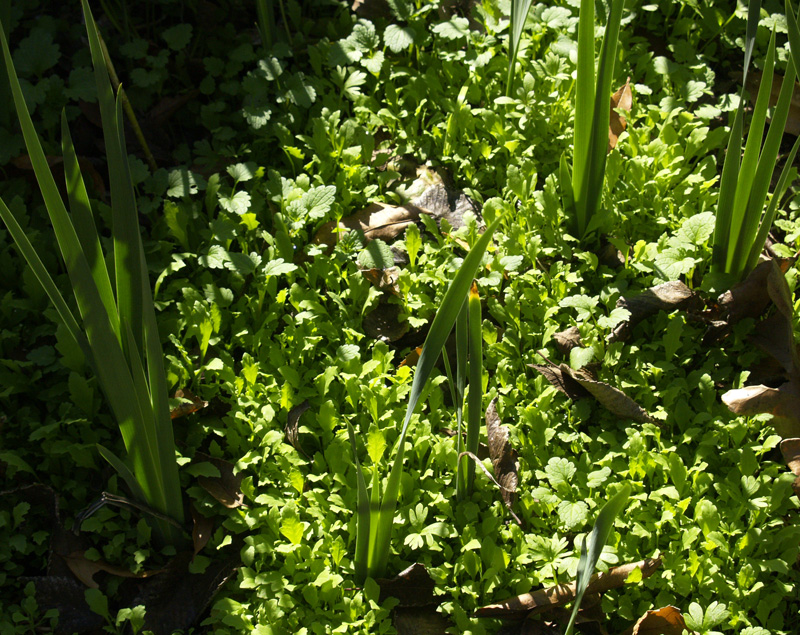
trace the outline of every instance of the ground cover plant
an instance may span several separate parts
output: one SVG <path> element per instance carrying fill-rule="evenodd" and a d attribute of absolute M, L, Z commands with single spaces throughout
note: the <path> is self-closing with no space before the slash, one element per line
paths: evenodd
<path fill-rule="evenodd" d="M 189 551 L 159 541 L 149 515 L 125 480 L 97 453 L 98 444 L 121 456 L 125 450 L 103 384 L 8 231 L 0 228 L 0 588 L 0 632 L 364 633 L 419 632 L 523 633 L 535 629 L 622 632 L 640 620 L 664 620 L 693 633 L 792 633 L 798 630 L 797 406 L 796 300 L 798 230 L 791 108 L 781 137 L 781 102 L 771 111 L 758 91 L 770 74 L 791 76 L 790 8 L 779 2 L 750 5 L 628 2 L 622 10 L 608 93 L 627 85 L 631 107 L 610 106 L 602 186 L 592 192 L 604 224 L 591 242 L 572 229 L 576 216 L 564 203 L 563 155 L 574 159 L 578 47 L 591 40 L 581 3 L 481 2 L 298 3 L 100 3 L 91 7 L 152 159 L 126 130 L 131 179 L 169 393 L 180 489 Z M 29 155 L 14 111 L 1 112 L 0 196 L 74 315 L 71 285 L 31 166 L 47 163 L 63 193 L 79 165 L 101 247 L 110 254 L 116 230 L 111 168 L 80 3 L 0 3 L 9 54 L 45 156 Z M 711 282 L 723 183 L 738 124 L 748 140 L 766 113 L 773 122 L 766 139 L 773 165 L 756 186 L 789 193 L 752 206 L 775 216 L 762 263 L 728 292 Z M 611 7 L 598 4 L 593 54 L 599 54 Z M 62 117 L 68 124 L 76 154 L 61 161 Z M 744 47 L 752 46 L 753 66 L 742 79 Z M 125 267 L 106 259 L 111 279 Z"/>

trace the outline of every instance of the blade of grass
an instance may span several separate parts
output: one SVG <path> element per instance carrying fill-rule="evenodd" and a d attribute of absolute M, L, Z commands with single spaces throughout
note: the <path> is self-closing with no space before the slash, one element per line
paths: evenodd
<path fill-rule="evenodd" d="M 347 421 L 348 433 L 356 469 L 357 489 L 356 547 L 354 561 L 356 579 L 360 581 L 366 579 L 368 570 L 369 535 L 371 527 L 369 497 L 361 465 L 358 459 L 355 435 L 352 425 Z"/>
<path fill-rule="evenodd" d="M 598 515 L 588 541 L 588 552 L 586 538 L 583 539 L 576 580 L 576 595 L 572 613 L 564 635 L 571 635 L 580 605 L 602 551 L 607 542 L 616 517 L 622 509 L 626 505 L 630 495 L 630 486 L 626 484 L 614 497 L 605 504 Z"/>
<path fill-rule="evenodd" d="M 510 24 L 509 31 L 508 56 L 509 62 L 506 81 L 506 89 L 505 94 L 507 97 L 511 96 L 516 69 L 516 62 L 521 38 L 530 8 L 532 5 L 532 0 L 511 0 Z"/>
<path fill-rule="evenodd" d="M 482 331 L 481 306 L 477 283 L 473 280 L 470 290 L 468 302 L 469 308 L 469 383 L 467 435 L 466 451 L 477 456 L 483 411 L 482 408 L 482 373 L 483 369 L 482 348 Z M 466 456 L 462 458 L 467 461 L 467 479 L 466 494 L 470 496 L 472 492 L 475 474 L 475 463 Z"/>

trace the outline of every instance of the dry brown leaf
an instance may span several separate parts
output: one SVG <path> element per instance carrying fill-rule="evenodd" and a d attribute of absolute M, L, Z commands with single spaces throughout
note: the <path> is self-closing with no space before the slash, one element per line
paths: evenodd
<path fill-rule="evenodd" d="M 365 315 L 362 320 L 362 328 L 365 334 L 374 339 L 389 342 L 396 341 L 405 335 L 408 330 L 409 325 L 407 321 L 400 322 L 399 318 L 403 308 L 399 304 L 383 301 L 381 301 L 375 309 Z"/>
<path fill-rule="evenodd" d="M 198 452 L 195 459 L 209 462 L 221 472 L 219 477 L 198 476 L 198 483 L 212 496 L 227 508 L 233 509 L 244 505 L 244 496 L 240 489 L 241 482 L 244 475 L 240 472 L 234 475 L 233 471 L 235 466 L 230 462 Z"/>
<path fill-rule="evenodd" d="M 612 413 L 620 417 L 632 420 L 641 423 L 656 423 L 655 419 L 633 400 L 620 390 L 604 382 L 598 381 L 584 369 L 574 370 L 565 364 L 561 364 L 557 366 L 545 358 L 547 365 L 541 365 L 531 364 L 530 366 L 542 374 L 555 387 L 573 400 L 585 397 L 591 396 Z"/>
<path fill-rule="evenodd" d="M 625 631 L 622 635 L 682 635 L 684 630 L 688 630 L 680 610 L 673 606 L 667 606 L 656 610 L 649 610 L 637 621 L 635 625 Z"/>
<path fill-rule="evenodd" d="M 380 603 L 391 597 L 397 598 L 399 602 L 398 607 L 416 607 L 429 605 L 437 603 L 434 591 L 435 584 L 424 564 L 416 563 L 408 567 L 392 579 L 377 579 L 380 589 Z"/>
<path fill-rule="evenodd" d="M 148 571 L 137 574 L 135 574 L 124 568 L 111 565 L 101 560 L 95 561 L 87 559 L 84 551 L 76 551 L 62 557 L 74 575 L 85 585 L 90 588 L 99 588 L 98 583 L 94 579 L 94 575 L 102 571 L 121 577 L 143 579 L 157 574 L 163 572 L 163 570 Z"/>
<path fill-rule="evenodd" d="M 497 397 L 490 402 L 485 414 L 489 452 L 497 482 L 501 487 L 501 495 L 508 509 L 514 514 L 513 507 L 516 497 L 516 491 L 518 484 L 518 473 L 519 463 L 517 453 L 510 443 L 508 429 L 502 425 L 496 407 Z M 519 524 L 519 519 L 514 515 Z"/>
<path fill-rule="evenodd" d="M 292 408 L 289 413 L 287 423 L 285 430 L 286 440 L 299 452 L 309 458 L 302 448 L 299 442 L 299 425 L 301 416 L 312 406 L 308 400 L 304 400 L 302 403 Z"/>
<path fill-rule="evenodd" d="M 800 83 L 795 82 L 795 88 L 792 95 L 788 117 L 785 128 L 785 132 L 794 136 L 800 136 L 800 89 Z M 755 99 L 759 89 L 762 77 L 762 72 L 757 70 L 748 71 L 747 80 L 747 89 L 751 97 L 751 101 Z M 777 104 L 784 77 L 776 72 L 772 84 L 770 94 L 770 105 L 771 107 Z"/>
<path fill-rule="evenodd" d="M 800 438 L 789 438 L 781 441 L 780 448 L 782 455 L 789 468 L 795 476 L 800 476 Z"/>
<path fill-rule="evenodd" d="M 373 286 L 382 291 L 387 292 L 399 297 L 401 296 L 401 292 L 398 283 L 400 275 L 400 270 L 397 266 L 384 269 L 377 268 L 361 269 L 361 273 Z"/>
<path fill-rule="evenodd" d="M 504 601 L 479 608 L 475 612 L 476 617 L 495 617 L 503 619 L 516 619 L 532 611 L 539 613 L 571 602 L 575 598 L 576 582 L 559 585 L 530 593 L 526 593 Z M 608 572 L 594 575 L 586 590 L 586 596 L 607 591 L 623 585 L 633 570 L 637 568 L 641 570 L 642 578 L 646 578 L 653 574 L 661 564 L 661 558 L 649 559 L 612 568 Z"/>
<path fill-rule="evenodd" d="M 756 266 L 745 279 L 721 295 L 718 299 L 718 304 L 725 310 L 727 324 L 734 324 L 742 319 L 750 317 L 757 318 L 761 316 L 770 304 L 770 293 L 768 289 L 768 279 L 773 270 L 773 263 L 777 265 L 781 272 L 786 272 L 791 263 L 790 259 L 779 258 L 763 262 Z"/>
<path fill-rule="evenodd" d="M 408 226 L 416 221 L 423 212 L 416 206 L 409 204 L 402 206 L 394 206 L 381 203 L 374 203 L 368 207 L 342 219 L 339 223 L 339 228 L 343 230 L 353 230 L 362 232 L 367 241 L 379 239 L 389 242 L 405 231 Z M 332 247 L 336 244 L 338 237 L 334 230 L 335 222 L 331 221 L 322 225 L 313 238 L 314 244 L 324 244 Z"/>
<path fill-rule="evenodd" d="M 619 109 L 630 112 L 632 105 L 632 93 L 630 85 L 630 78 L 628 77 L 625 85 L 615 92 L 611 98 L 611 105 L 609 129 L 609 138 L 607 151 L 610 152 L 616 147 L 618 138 L 626 128 L 627 124 L 625 117 L 619 114 L 616 110 Z"/>
<path fill-rule="evenodd" d="M 203 549 L 210 539 L 213 531 L 214 523 L 213 518 L 204 516 L 197 511 L 192 504 L 191 511 L 193 522 L 192 534 L 194 555 L 196 555 Z"/>
<path fill-rule="evenodd" d="M 566 356 L 574 348 L 581 346 L 581 336 L 577 326 L 571 326 L 563 331 L 554 334 L 553 338 L 560 353 Z"/>
<path fill-rule="evenodd" d="M 187 389 L 177 389 L 173 398 L 186 400 L 170 412 L 171 420 L 192 414 L 208 406 L 208 402 L 201 399 Z"/>
<path fill-rule="evenodd" d="M 678 309 L 686 309 L 699 302 L 694 292 L 681 282 L 677 281 L 672 281 L 653 287 L 634 297 L 622 297 L 617 301 L 616 306 L 628 310 L 631 314 L 629 318 L 615 327 L 609 336 L 608 341 L 624 341 L 628 339 L 633 329 L 638 323 L 662 310 L 671 311 Z"/>
<path fill-rule="evenodd" d="M 422 347 L 420 346 L 412 350 L 403 360 L 399 365 L 398 368 L 405 366 L 414 367 L 417 363 L 421 355 Z"/>

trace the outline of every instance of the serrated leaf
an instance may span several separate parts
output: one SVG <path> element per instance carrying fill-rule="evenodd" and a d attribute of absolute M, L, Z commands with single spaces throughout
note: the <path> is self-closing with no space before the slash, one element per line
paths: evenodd
<path fill-rule="evenodd" d="M 367 74 L 359 70 L 355 70 L 349 74 L 343 86 L 343 92 L 346 97 L 353 100 L 361 95 L 360 87 L 365 84 L 367 78 Z"/>
<path fill-rule="evenodd" d="M 183 23 L 169 28 L 161 32 L 162 37 L 169 47 L 171 49 L 175 51 L 181 50 L 187 46 L 191 40 L 192 32 L 193 29 L 191 24 Z"/>
<path fill-rule="evenodd" d="M 694 258 L 687 256 L 685 250 L 677 248 L 666 248 L 655 257 L 654 264 L 659 274 L 669 281 L 676 281 L 679 277 L 688 273 L 695 267 L 696 261 Z"/>
<path fill-rule="evenodd" d="M 585 348 L 579 347 L 575 347 L 570 350 L 570 367 L 575 370 L 577 370 L 589 364 L 594 358 L 594 350 L 590 347 Z"/>
<path fill-rule="evenodd" d="M 558 507 L 558 515 L 560 520 L 566 526 L 567 530 L 573 530 L 579 528 L 586 523 L 588 516 L 588 506 L 582 501 L 575 502 L 567 501 L 562 501 Z"/>
<path fill-rule="evenodd" d="M 340 346 L 337 350 L 337 359 L 343 362 L 348 362 L 355 359 L 359 358 L 360 354 L 360 350 L 358 346 L 353 344 L 349 344 Z"/>
<path fill-rule="evenodd" d="M 198 193 L 198 185 L 195 179 L 195 175 L 186 167 L 181 168 L 170 171 L 168 179 L 169 185 L 166 194 L 170 197 L 180 198 Z"/>
<path fill-rule="evenodd" d="M 244 163 L 240 163 L 229 165 L 226 169 L 227 173 L 237 182 L 248 181 L 255 177 L 258 166 L 253 162 L 248 162 Z"/>
<path fill-rule="evenodd" d="M 304 108 L 310 108 L 312 104 L 316 101 L 316 91 L 307 79 L 303 73 L 299 72 L 291 76 L 287 83 L 288 95 L 292 102 L 297 105 Z"/>
<path fill-rule="evenodd" d="M 379 74 L 383 65 L 385 58 L 383 51 L 377 51 L 370 57 L 364 57 L 361 61 L 362 66 L 368 70 L 371 74 L 377 75 Z"/>
<path fill-rule="evenodd" d="M 227 260 L 227 251 L 220 245 L 212 245 L 205 256 L 202 256 L 198 259 L 201 265 L 211 269 L 223 269 Z"/>
<path fill-rule="evenodd" d="M 358 255 L 358 263 L 361 268 L 366 269 L 378 269 L 383 270 L 394 266 L 394 255 L 390 248 L 383 240 L 377 239 L 370 242 L 362 252 Z"/>
<path fill-rule="evenodd" d="M 292 263 L 286 263 L 282 258 L 278 258 L 267 263 L 262 272 L 265 276 L 278 276 L 286 274 L 296 270 L 297 266 Z"/>
<path fill-rule="evenodd" d="M 590 318 L 599 301 L 597 297 L 592 297 L 581 294 L 565 297 L 559 302 L 559 306 L 564 307 L 576 308 L 578 312 L 577 316 L 578 320 L 586 320 Z"/>
<path fill-rule="evenodd" d="M 250 195 L 247 192 L 241 191 L 230 195 L 218 194 L 219 203 L 222 208 L 227 211 L 239 215 L 245 214 L 249 209 L 251 201 Z"/>
<path fill-rule="evenodd" d="M 405 27 L 401 27 L 395 24 L 389 24 L 384 31 L 384 43 L 393 53 L 398 53 L 408 49 L 414 44 L 416 34 L 413 28 L 409 26 Z"/>
<path fill-rule="evenodd" d="M 609 315 L 599 318 L 597 322 L 599 327 L 603 328 L 612 329 L 621 323 L 627 320 L 631 317 L 631 312 L 626 309 L 618 306 L 617 308 L 613 309 Z"/>
<path fill-rule="evenodd" d="M 321 186 L 315 187 L 304 193 L 300 200 L 300 204 L 307 210 L 308 217 L 312 220 L 317 220 L 325 216 L 330 210 L 331 206 L 335 200 L 336 190 L 335 186 L 330 185 L 328 186 Z"/>
<path fill-rule="evenodd" d="M 295 514 L 288 514 L 281 520 L 280 533 L 289 540 L 292 544 L 297 545 L 302 541 L 304 533 L 304 528 L 303 524 Z"/>
<path fill-rule="evenodd" d="M 469 20 L 460 16 L 454 16 L 450 21 L 441 23 L 434 26 L 432 31 L 441 37 L 450 40 L 455 40 L 469 36 Z"/>
<path fill-rule="evenodd" d="M 675 236 L 695 246 L 701 246 L 705 244 L 712 235 L 714 231 L 716 218 L 713 212 L 703 212 L 689 218 L 685 221 Z"/>
<path fill-rule="evenodd" d="M 269 57 L 258 62 L 258 67 L 263 77 L 270 81 L 277 79 L 283 72 L 283 66 L 277 58 L 273 57 Z"/>
<path fill-rule="evenodd" d="M 569 485 L 577 470 L 574 464 L 566 458 L 556 457 L 552 457 L 548 462 L 545 468 L 545 472 L 548 480 L 553 487 L 561 485 Z"/>

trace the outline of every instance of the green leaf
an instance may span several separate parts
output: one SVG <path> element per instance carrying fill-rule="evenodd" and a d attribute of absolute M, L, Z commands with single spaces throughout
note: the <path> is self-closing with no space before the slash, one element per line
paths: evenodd
<path fill-rule="evenodd" d="M 183 167 L 169 171 L 169 185 L 166 193 L 168 197 L 181 198 L 196 194 L 198 193 L 198 184 L 196 180 L 195 174 L 186 167 Z"/>
<path fill-rule="evenodd" d="M 386 269 L 394 266 L 394 256 L 390 247 L 384 241 L 376 239 L 367 244 L 366 248 L 360 252 L 357 260 L 360 267 L 366 269 Z"/>
<path fill-rule="evenodd" d="M 336 186 L 328 185 L 330 186 L 319 186 L 312 188 L 303 194 L 300 200 L 300 204 L 307 210 L 308 217 L 312 220 L 318 220 L 324 217 L 330 210 L 335 199 L 336 191 Z"/>
<path fill-rule="evenodd" d="M 255 177 L 258 166 L 253 162 L 247 162 L 245 163 L 240 163 L 229 165 L 226 169 L 227 173 L 237 182 L 241 182 L 248 181 Z"/>
<path fill-rule="evenodd" d="M 470 32 L 468 19 L 460 16 L 453 16 L 450 21 L 438 24 L 433 27 L 432 31 L 439 36 L 449 40 L 455 40 L 468 37 Z"/>
<path fill-rule="evenodd" d="M 574 464 L 567 459 L 559 457 L 552 457 L 548 462 L 545 468 L 545 473 L 550 484 L 555 488 L 562 485 L 570 485 L 577 470 Z"/>
<path fill-rule="evenodd" d="M 383 455 L 387 445 L 383 432 L 374 424 L 370 429 L 367 436 L 367 452 L 371 460 L 375 463 L 379 462 Z"/>
<path fill-rule="evenodd" d="M 184 23 L 166 29 L 161 32 L 162 37 L 169 47 L 171 49 L 175 51 L 181 50 L 187 46 L 191 40 L 192 32 L 192 24 Z"/>
<path fill-rule="evenodd" d="M 280 533 L 289 540 L 292 544 L 297 545 L 302 541 L 304 534 L 304 525 L 295 514 L 287 514 L 282 518 L 280 526 Z"/>
<path fill-rule="evenodd" d="M 559 306 L 573 308 L 577 309 L 578 314 L 576 319 L 583 321 L 590 319 L 599 301 L 597 297 L 592 297 L 581 294 L 570 296 L 563 299 L 559 302 Z"/>
<path fill-rule="evenodd" d="M 282 258 L 278 258 L 267 263 L 263 269 L 262 273 L 266 276 L 280 276 L 297 270 L 297 265 L 290 263 L 285 263 Z"/>
<path fill-rule="evenodd" d="M 676 235 L 680 240 L 685 241 L 695 246 L 703 246 L 713 234 L 715 222 L 715 215 L 711 212 L 704 212 L 694 215 L 685 221 Z"/>
<path fill-rule="evenodd" d="M 565 526 L 568 531 L 575 531 L 586 523 L 588 516 L 588 505 L 582 501 L 573 502 L 567 501 L 562 501 L 558 506 L 558 515 L 560 520 Z"/>
<path fill-rule="evenodd" d="M 250 209 L 251 198 L 249 193 L 242 191 L 227 195 L 219 194 L 219 202 L 221 207 L 226 211 L 240 215 L 244 214 Z"/>
<path fill-rule="evenodd" d="M 577 370 L 585 366 L 594 359 L 594 350 L 590 347 L 585 348 L 575 347 L 570 350 L 570 367 L 575 370 Z"/>
<path fill-rule="evenodd" d="M 413 28 L 409 26 L 403 27 L 395 24 L 391 24 L 386 27 L 383 37 L 385 45 L 394 53 L 398 53 L 408 49 L 414 44 L 416 34 Z"/>
<path fill-rule="evenodd" d="M 59 46 L 53 42 L 52 34 L 43 28 L 34 28 L 29 35 L 20 42 L 14 53 L 13 60 L 14 66 L 18 72 L 26 76 L 33 75 L 41 77 L 45 72 L 57 64 L 61 56 Z"/>

